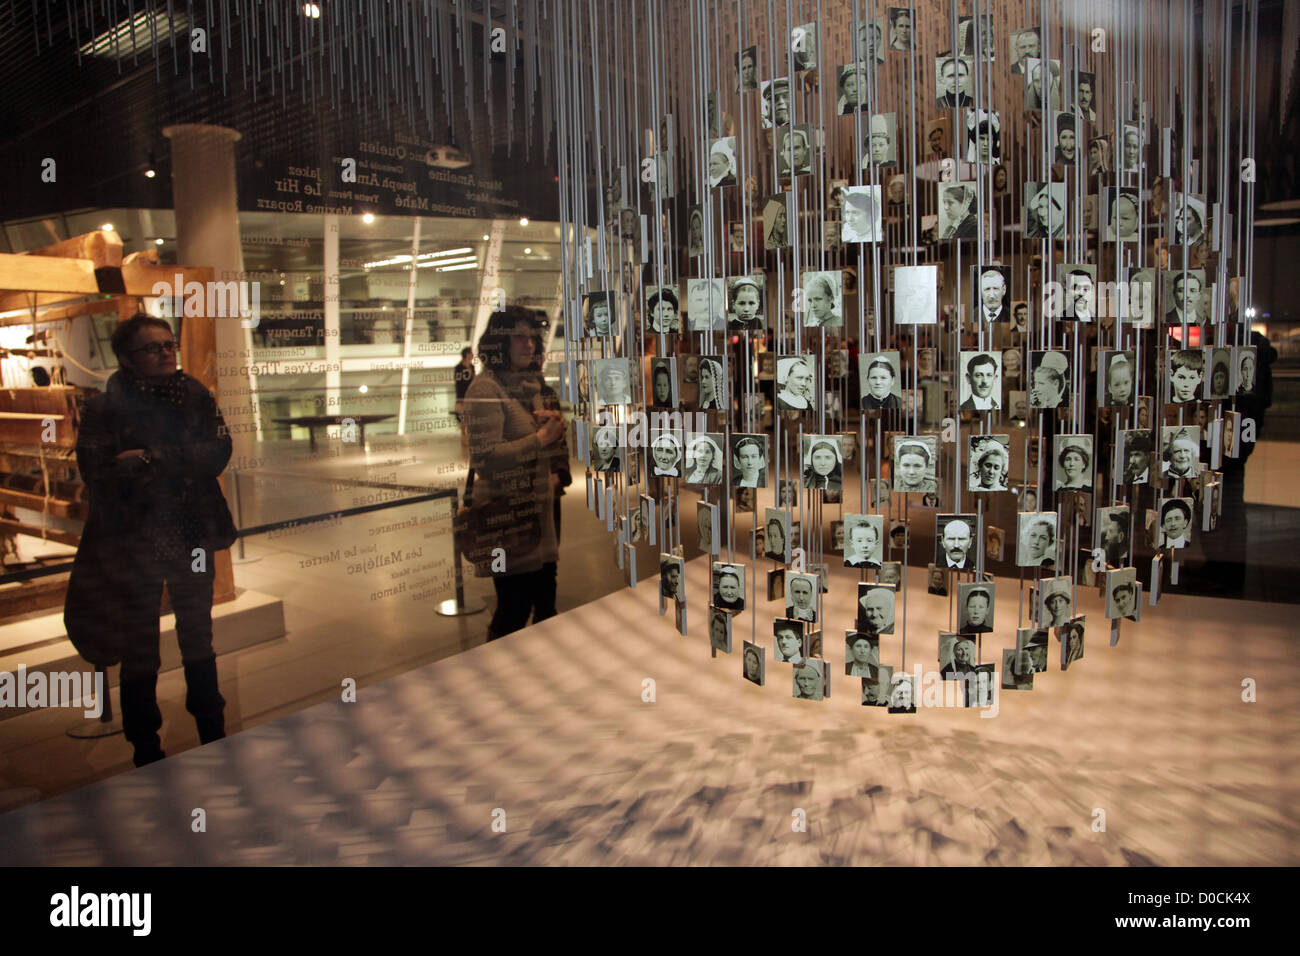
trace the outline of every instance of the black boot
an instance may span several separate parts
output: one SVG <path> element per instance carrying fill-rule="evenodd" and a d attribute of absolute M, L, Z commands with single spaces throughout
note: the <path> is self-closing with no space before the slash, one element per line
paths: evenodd
<path fill-rule="evenodd" d="M 205 744 L 225 737 L 224 716 L 225 702 L 219 691 L 217 664 L 214 657 L 206 661 L 184 665 L 187 688 L 186 710 L 194 716 L 201 744 Z"/>
<path fill-rule="evenodd" d="M 134 748 L 134 763 L 138 767 L 163 759 L 165 755 L 157 732 L 162 724 L 162 716 L 157 704 L 156 695 L 157 673 L 148 676 L 120 679 L 119 696 L 124 735 Z"/>

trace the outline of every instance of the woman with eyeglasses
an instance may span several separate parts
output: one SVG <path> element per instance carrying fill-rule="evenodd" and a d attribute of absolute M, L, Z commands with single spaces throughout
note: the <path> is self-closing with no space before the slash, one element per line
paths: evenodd
<path fill-rule="evenodd" d="M 155 694 L 160 661 L 159 617 L 164 582 L 171 601 L 186 681 L 186 709 L 194 716 L 201 744 L 225 737 L 224 700 L 219 691 L 211 618 L 216 551 L 230 547 L 238 535 L 217 479 L 231 458 L 232 443 L 214 397 L 201 382 L 177 369 L 177 343 L 167 321 L 140 313 L 117 326 L 110 343 L 121 368 L 107 380 L 104 392 L 89 399 L 83 409 L 76 451 L 78 466 L 89 493 L 89 512 L 69 584 L 64 618 L 70 639 L 96 667 L 121 662 L 119 689 L 124 735 L 133 746 L 136 767 L 164 758 L 158 731 L 163 723 Z"/>

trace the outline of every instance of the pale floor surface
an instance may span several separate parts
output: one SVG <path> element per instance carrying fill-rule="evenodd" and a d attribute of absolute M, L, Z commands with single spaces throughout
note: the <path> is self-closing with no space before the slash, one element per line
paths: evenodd
<path fill-rule="evenodd" d="M 825 608 L 832 697 L 822 702 L 793 700 L 790 666 L 772 662 L 770 631 L 773 603 L 759 602 L 757 628 L 767 656 L 768 684 L 760 688 L 742 680 L 740 648 L 712 659 L 700 619 L 683 638 L 658 611 L 653 581 L 609 595 L 521 633 L 362 689 L 355 705 L 330 701 L 165 761 L 0 817 L 0 845 L 11 848 L 11 862 L 75 865 L 673 864 L 790 865 L 1294 865 L 1299 861 L 1295 741 L 1300 683 L 1291 608 L 1221 601 L 1178 595 L 1145 610 L 1142 624 L 1123 623 L 1117 646 L 1110 646 L 1095 592 L 1079 595 L 1089 626 L 1084 657 L 1062 673 L 1055 639 L 1047 673 L 1036 675 L 1033 690 L 1001 691 L 995 717 L 962 707 L 942 707 L 923 689 L 919 713 L 899 716 L 860 706 L 858 680 L 843 677 L 844 644 L 833 637 L 852 615 L 855 575 L 836 568 Z M 949 600 L 928 595 L 917 576 L 907 596 L 909 633 L 933 635 L 948 624 Z M 881 662 L 936 669 L 934 640 L 881 637 Z M 688 563 L 687 599 L 697 602 L 707 585 L 706 561 Z M 1019 595 L 1014 585 L 997 591 L 997 620 L 1015 620 Z M 1003 628 L 983 641 L 982 658 L 996 660 L 1015 637 Z M 193 808 L 205 809 L 206 833 L 192 832 Z M 1253 702 L 1242 699 L 1246 680 L 1257 684 Z M 1211 621 L 1235 621 L 1231 634 Z"/>

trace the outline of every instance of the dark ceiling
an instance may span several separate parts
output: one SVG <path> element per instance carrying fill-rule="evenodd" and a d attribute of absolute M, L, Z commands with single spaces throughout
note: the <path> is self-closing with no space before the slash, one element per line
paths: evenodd
<path fill-rule="evenodd" d="M 171 0 L 15 0 L 0 5 L 0 168 L 8 185 L 0 219 L 11 220 L 77 209 L 112 206 L 170 208 L 169 144 L 161 129 L 173 123 L 200 122 L 229 126 L 243 133 L 237 154 L 241 207 L 290 165 L 328 167 L 330 156 L 350 155 L 363 140 L 390 145 L 403 136 L 434 145 L 450 144 L 469 154 L 471 165 L 454 172 L 502 182 L 500 195 L 522 201 L 517 214 L 558 219 L 553 153 L 542 136 L 550 90 L 535 69 L 537 25 L 520 22 L 516 56 L 485 51 L 481 2 L 397 4 L 384 0 L 322 0 L 320 18 L 303 16 L 304 3 L 281 0 Z M 117 56 L 79 55 L 79 47 L 137 15 L 146 26 L 157 16 L 137 52 L 119 45 Z M 422 185 L 435 201 L 457 201 L 456 188 L 426 181 Z M 191 52 L 191 28 L 206 29 L 208 53 Z M 42 161 L 49 156 L 57 161 L 57 182 L 41 182 Z M 504 4 L 493 4 L 493 24 L 506 23 Z M 180 26 L 174 44 L 168 34 L 169 19 Z M 142 174 L 152 164 L 159 174 L 151 180 Z M 484 94 L 486 75 L 492 76 L 490 96 Z M 449 90 L 439 65 L 454 79 Z M 501 210 L 478 208 L 488 217 Z"/>

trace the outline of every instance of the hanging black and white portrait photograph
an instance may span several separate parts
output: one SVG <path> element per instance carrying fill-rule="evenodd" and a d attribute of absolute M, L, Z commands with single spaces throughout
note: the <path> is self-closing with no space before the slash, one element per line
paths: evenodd
<path fill-rule="evenodd" d="M 975 661 L 977 654 L 976 643 L 971 634 L 953 634 L 941 632 L 939 636 L 939 651 L 940 675 L 943 680 L 970 680 L 976 669 Z"/>
<path fill-rule="evenodd" d="M 996 61 L 996 39 L 992 15 L 981 15 L 977 23 L 974 16 L 959 16 L 958 21 L 958 48 L 963 55 L 978 58 L 981 63 L 991 63 Z"/>
<path fill-rule="evenodd" d="M 684 582 L 685 578 L 684 559 L 667 553 L 660 553 L 660 594 L 663 598 L 684 601 Z"/>
<path fill-rule="evenodd" d="M 936 106 L 941 109 L 960 108 L 970 106 L 972 102 L 972 60 L 968 57 L 939 56 L 935 58 L 936 96 Z"/>
<path fill-rule="evenodd" d="M 1205 355 L 1201 349 L 1170 349 L 1168 355 L 1169 401 L 1174 404 L 1184 404 L 1196 402 L 1200 398 L 1205 370 Z"/>
<path fill-rule="evenodd" d="M 1231 349 L 1224 347 L 1207 348 L 1207 363 L 1209 370 L 1203 385 L 1205 399 L 1213 401 L 1231 398 Z"/>
<path fill-rule="evenodd" d="M 976 238 L 978 234 L 978 223 L 975 205 L 976 186 L 972 183 L 942 183 L 938 186 L 939 202 L 938 236 L 939 240 Z"/>
<path fill-rule="evenodd" d="M 1165 314 L 1166 325 L 1198 324 L 1205 315 L 1202 299 L 1205 288 L 1205 275 L 1203 269 L 1169 270 L 1164 273 L 1165 301 L 1169 307 Z"/>
<path fill-rule="evenodd" d="M 791 29 L 790 42 L 791 52 L 795 70 L 801 72 L 817 69 L 818 63 L 817 40 L 817 24 L 813 22 L 796 26 Z"/>
<path fill-rule="evenodd" d="M 681 440 L 678 434 L 672 431 L 654 430 L 651 434 L 650 454 L 653 475 L 667 477 L 681 477 L 681 461 L 682 457 Z"/>
<path fill-rule="evenodd" d="M 596 392 L 598 403 L 604 405 L 626 405 L 631 403 L 630 379 L 628 369 L 628 360 L 624 358 L 595 359 Z"/>
<path fill-rule="evenodd" d="M 838 328 L 843 326 L 843 273 L 839 271 L 804 271 L 802 275 L 803 325 L 808 328 Z"/>
<path fill-rule="evenodd" d="M 1151 433 L 1146 429 L 1121 430 L 1119 446 L 1117 453 L 1117 469 L 1121 470 L 1121 481 L 1126 484 L 1145 484 L 1150 482 L 1150 469 L 1153 453 Z"/>
<path fill-rule="evenodd" d="M 1161 474 L 1163 479 L 1195 479 L 1200 473 L 1200 446 L 1201 428 L 1196 425 L 1161 426 Z"/>
<path fill-rule="evenodd" d="M 790 242 L 787 227 L 787 193 L 779 193 L 764 198 L 762 208 L 762 221 L 764 241 L 764 249 L 768 251 L 778 250 L 789 246 Z"/>
<path fill-rule="evenodd" d="M 808 643 L 807 623 L 802 620 L 783 618 L 776 618 L 773 625 L 774 643 L 774 661 L 786 663 L 801 663 L 808 655 L 809 650 Z"/>
<path fill-rule="evenodd" d="M 1000 117 L 997 112 L 980 109 L 968 109 L 965 113 L 965 162 L 986 165 L 995 165 L 1001 163 L 1001 126 Z"/>
<path fill-rule="evenodd" d="M 873 60 L 877 63 L 885 63 L 886 42 L 885 37 L 884 18 L 877 18 L 873 20 L 863 20 L 858 26 L 857 60 L 863 67 L 869 67 Z"/>
<path fill-rule="evenodd" d="M 732 485 L 737 488 L 766 488 L 768 475 L 768 436 L 764 434 L 753 434 L 733 433 L 731 437 L 731 465 Z"/>
<path fill-rule="evenodd" d="M 913 26 L 911 9 L 906 6 L 891 6 L 886 9 L 887 27 L 887 39 L 888 49 L 892 51 L 909 51 L 914 49 Z"/>
<path fill-rule="evenodd" d="M 1031 111 L 1057 111 L 1061 109 L 1061 60 L 1032 58 L 1025 61 L 1025 109 Z"/>
<path fill-rule="evenodd" d="M 1079 155 L 1078 150 L 1080 142 L 1080 124 L 1074 112 L 1060 111 L 1054 113 L 1053 136 L 1053 165 L 1074 166 L 1078 161 Z"/>
<path fill-rule="evenodd" d="M 743 565 L 720 562 L 712 562 L 712 576 L 713 606 L 730 611 L 740 611 L 745 609 L 745 570 Z"/>
<path fill-rule="evenodd" d="M 797 508 L 799 501 L 799 481 L 795 479 L 782 479 L 779 484 L 779 501 L 781 506 L 785 508 Z M 798 523 L 793 527 L 798 528 Z"/>
<path fill-rule="evenodd" d="M 593 471 L 609 473 L 622 471 L 622 463 L 625 450 L 620 442 L 619 427 L 614 425 L 597 426 L 591 430 L 590 460 Z"/>
<path fill-rule="evenodd" d="M 880 199 L 880 186 L 844 187 L 841 239 L 845 243 L 858 243 L 877 242 L 883 239 L 883 232 Z"/>
<path fill-rule="evenodd" d="M 705 554 L 719 554 L 722 535 L 719 523 L 719 509 L 717 505 L 701 501 L 696 503 L 697 546 Z"/>
<path fill-rule="evenodd" d="M 1080 616 L 1070 620 L 1061 626 L 1056 627 L 1054 633 L 1061 646 L 1061 667 L 1062 671 L 1068 670 L 1069 665 L 1084 658 L 1085 617 Z"/>
<path fill-rule="evenodd" d="M 1029 239 L 1056 238 L 1064 236 L 1066 224 L 1065 213 L 1067 202 L 1066 184 L 1062 182 L 1027 182 L 1024 188 L 1023 229 L 1024 237 Z"/>
<path fill-rule="evenodd" d="M 678 403 L 675 358 L 654 357 L 650 361 L 649 371 L 650 377 L 648 392 L 650 399 L 648 403 L 650 408 L 663 409 L 676 408 Z"/>
<path fill-rule="evenodd" d="M 1075 106 L 1080 119 L 1087 123 L 1092 124 L 1097 123 L 1097 112 L 1096 77 L 1094 73 L 1079 71 L 1076 75 L 1076 85 Z"/>
<path fill-rule="evenodd" d="M 793 667 L 793 685 L 792 696 L 796 699 L 820 701 L 824 699 L 827 662 L 810 657 Z"/>
<path fill-rule="evenodd" d="M 711 278 L 693 278 L 686 280 L 687 290 L 687 321 L 690 330 L 703 332 L 723 330 L 725 326 L 726 308 L 726 293 L 724 280 Z"/>
<path fill-rule="evenodd" d="M 1093 436 L 1089 434 L 1056 434 L 1054 438 L 1053 458 L 1054 456 L 1053 485 L 1054 490 L 1092 490 L 1094 482 L 1093 451 Z"/>
<path fill-rule="evenodd" d="M 646 290 L 646 313 L 649 331 L 656 333 L 676 333 L 680 331 L 680 306 L 677 286 L 670 285 L 647 285 Z"/>
<path fill-rule="evenodd" d="M 710 187 L 735 186 L 737 181 L 736 137 L 720 137 L 711 142 L 708 169 Z"/>
<path fill-rule="evenodd" d="M 1132 405 L 1135 370 L 1135 350 L 1103 350 L 1098 357 L 1098 375 L 1097 394 L 1099 407 L 1128 407 Z"/>
<path fill-rule="evenodd" d="M 584 294 L 582 301 L 583 335 L 590 338 L 603 337 L 617 334 L 613 322 L 613 310 L 610 292 L 601 291 Z"/>
<path fill-rule="evenodd" d="M 1061 263 L 1059 267 L 1059 281 L 1064 293 L 1064 299 L 1059 317 L 1065 320 L 1089 323 L 1094 321 L 1096 314 L 1096 266 L 1084 263 Z"/>
<path fill-rule="evenodd" d="M 1041 49 L 1039 31 L 1036 27 L 1016 30 L 1011 32 L 1009 38 L 1009 54 L 1012 65 L 1010 72 L 1014 75 L 1023 75 L 1026 71 L 1025 67 L 1028 60 L 1039 58 Z"/>
<path fill-rule="evenodd" d="M 1008 490 L 1007 481 L 1010 468 L 1010 436 L 1005 434 L 968 435 L 968 490 L 978 492 L 1000 492 Z"/>
<path fill-rule="evenodd" d="M 958 584 L 958 614 L 959 632 L 963 634 L 980 634 L 992 631 L 994 622 L 994 606 L 996 587 L 994 583 L 973 582 Z"/>
<path fill-rule="evenodd" d="M 848 375 L 849 365 L 848 351 L 844 349 L 832 349 L 827 351 L 827 378 L 832 381 L 844 379 Z M 851 445 L 845 445 L 845 456 L 847 461 L 852 458 Z"/>
<path fill-rule="evenodd" d="M 846 653 L 845 676 L 875 680 L 879 673 L 879 637 L 856 631 L 846 631 Z"/>
<path fill-rule="evenodd" d="M 805 412 L 815 410 L 815 386 L 814 357 L 810 355 L 778 356 L 776 364 L 777 391 L 775 397 L 775 406 L 778 411 L 788 411 Z"/>
<path fill-rule="evenodd" d="M 1159 546 L 1164 549 L 1185 548 L 1190 545 L 1192 537 L 1192 523 L 1194 512 L 1194 500 L 1190 498 L 1171 498 L 1162 502 L 1159 511 Z"/>
<path fill-rule="evenodd" d="M 1067 353 L 1053 350 L 1044 351 L 1031 351 L 1030 356 L 1031 377 L 1030 400 L 1030 408 L 1049 409 L 1069 406 L 1069 359 Z"/>
<path fill-rule="evenodd" d="M 789 560 L 790 550 L 790 534 L 791 518 L 789 512 L 778 508 L 766 508 L 764 517 L 765 545 L 764 553 L 766 557 L 785 562 Z"/>
<path fill-rule="evenodd" d="M 907 177 L 901 174 L 889 177 L 885 187 L 886 202 L 890 208 L 891 221 L 895 220 L 898 214 L 907 203 Z"/>
<path fill-rule="evenodd" d="M 875 636 L 894 633 L 895 605 L 897 593 L 895 588 L 879 584 L 858 583 L 858 591 L 856 629 L 863 634 Z"/>
<path fill-rule="evenodd" d="M 762 646 L 754 642 L 744 641 L 742 655 L 742 674 L 745 679 L 759 686 L 765 686 L 765 652 Z"/>
<path fill-rule="evenodd" d="M 840 435 L 814 435 L 804 434 L 801 441 L 802 487 L 815 490 L 841 490 L 843 482 L 843 457 Z"/>
<path fill-rule="evenodd" d="M 1174 192 L 1173 197 L 1173 235 L 1170 243 L 1176 246 L 1183 245 L 1194 246 L 1208 239 L 1208 221 L 1205 198 L 1182 192 Z"/>
<path fill-rule="evenodd" d="M 947 573 L 942 566 L 931 563 L 927 567 L 927 591 L 931 594 L 942 596 L 948 596 Z"/>
<path fill-rule="evenodd" d="M 702 411 L 710 411 L 723 410 L 729 407 L 726 376 L 724 372 L 723 356 L 704 355 L 698 357 L 697 378 L 697 394 L 694 406 Z"/>
<path fill-rule="evenodd" d="M 938 437 L 933 435 L 913 436 L 893 435 L 893 490 L 898 492 L 921 493 L 937 492 L 937 473 Z"/>
<path fill-rule="evenodd" d="M 937 324 L 938 314 L 938 267 L 934 265 L 894 266 L 894 319 L 896 324 L 907 325 Z"/>
<path fill-rule="evenodd" d="M 1124 123 L 1122 129 L 1122 148 L 1120 154 L 1121 162 L 1119 172 L 1130 179 L 1142 168 L 1143 164 L 1142 154 L 1143 138 L 1140 126 L 1136 124 Z"/>
<path fill-rule="evenodd" d="M 1131 547 L 1132 515 L 1128 504 L 1098 508 L 1094 525 L 1094 548 L 1103 550 L 1105 562 L 1112 567 L 1119 567 L 1128 564 Z"/>
<path fill-rule="evenodd" d="M 1017 567 L 1033 567 L 1050 566 L 1054 564 L 1057 556 L 1057 520 L 1058 516 L 1056 512 L 1022 512 L 1017 514 Z"/>
<path fill-rule="evenodd" d="M 1017 424 L 1026 423 L 1028 416 L 1028 391 L 1013 389 L 1008 391 L 1007 405 L 1010 421 Z M 1019 351 L 1010 353 L 1019 355 Z"/>
<path fill-rule="evenodd" d="M 1032 690 L 1034 670 L 1027 656 L 1022 659 L 1015 648 L 1003 648 L 1001 654 L 1001 690 Z"/>
<path fill-rule="evenodd" d="M 1026 661 L 1033 673 L 1046 673 L 1049 645 L 1050 631 L 1045 628 L 1030 627 L 1017 629 L 1016 654 L 1025 656 L 1018 659 L 1022 669 Z"/>
<path fill-rule="evenodd" d="M 687 253 L 689 257 L 702 256 L 705 251 L 705 231 L 704 210 L 702 206 L 691 206 L 688 212 L 687 221 Z"/>
<path fill-rule="evenodd" d="M 902 409 L 899 351 L 862 353 L 858 356 L 859 366 L 860 408 L 865 411 Z"/>
<path fill-rule="evenodd" d="M 967 351 L 959 351 L 960 385 L 960 411 L 1001 410 L 1001 356 L 999 352 Z"/>
<path fill-rule="evenodd" d="M 750 46 L 741 51 L 737 56 L 737 62 L 738 92 L 744 93 L 758 90 L 758 46 Z"/>
<path fill-rule="evenodd" d="M 1073 581 L 1069 575 L 1042 579 L 1039 589 L 1038 609 L 1040 626 L 1046 628 L 1063 626 L 1068 623 L 1073 602 Z"/>
<path fill-rule="evenodd" d="M 1105 615 L 1107 619 L 1136 619 L 1139 593 L 1136 567 L 1123 567 L 1107 571 L 1105 578 L 1105 592 L 1106 596 Z"/>
<path fill-rule="evenodd" d="M 790 83 L 786 77 L 761 82 L 761 122 L 764 129 L 786 126 L 790 121 Z"/>
<path fill-rule="evenodd" d="M 935 564 L 947 570 L 975 570 L 977 562 L 977 544 L 979 540 L 978 517 L 973 514 L 942 514 L 936 517 L 935 544 Z"/>
<path fill-rule="evenodd" d="M 785 616 L 790 619 L 811 622 L 817 622 L 817 595 L 819 591 L 818 577 L 808 574 L 787 571 L 785 577 L 785 589 L 786 603 Z"/>
<path fill-rule="evenodd" d="M 971 309 L 975 324 L 984 324 L 990 327 L 995 323 L 1007 323 L 1011 319 L 1010 296 L 1010 267 L 997 265 L 971 266 L 971 292 L 972 300 Z"/>
<path fill-rule="evenodd" d="M 732 649 L 732 621 L 733 615 L 727 611 L 718 607 L 711 607 L 709 631 L 710 645 L 714 651 L 731 654 Z"/>
<path fill-rule="evenodd" d="M 897 113 L 871 114 L 869 129 L 863 151 L 864 157 L 862 168 L 867 170 L 873 163 L 876 167 L 897 164 L 897 146 L 898 142 L 897 127 Z"/>
<path fill-rule="evenodd" d="M 1111 168 L 1111 146 L 1109 136 L 1098 136 L 1088 139 L 1087 168 L 1089 178 L 1098 177 L 1104 173 L 1109 173 Z"/>
<path fill-rule="evenodd" d="M 1241 346 L 1232 348 L 1233 376 L 1232 390 L 1234 395 L 1248 395 L 1254 393 L 1256 385 L 1256 373 L 1258 358 L 1256 346 Z"/>
<path fill-rule="evenodd" d="M 722 450 L 723 435 L 719 434 L 702 434 L 696 433 L 691 436 L 685 450 L 685 462 L 684 477 L 687 484 L 706 485 L 719 485 L 722 481 L 724 466 L 724 456 Z"/>
<path fill-rule="evenodd" d="M 1028 328 L 1028 302 L 1020 300 L 1014 300 L 1011 304 L 1011 322 L 1010 331 L 1023 334 L 1027 332 Z"/>
<path fill-rule="evenodd" d="M 1138 189 L 1125 187 L 1108 187 L 1103 190 L 1104 239 L 1109 242 L 1133 241 L 1139 239 L 1140 211 L 1140 195 Z"/>
<path fill-rule="evenodd" d="M 765 275 L 761 273 L 751 275 L 730 277 L 726 280 L 728 297 L 727 302 L 727 326 L 729 330 L 737 331 L 760 332 L 765 328 Z"/>
<path fill-rule="evenodd" d="M 862 690 L 861 706 L 871 706 L 886 707 L 889 702 L 890 690 L 893 680 L 893 665 L 880 665 L 874 678 L 868 677 L 861 678 Z"/>
<path fill-rule="evenodd" d="M 743 254 L 746 247 L 746 231 L 744 222 L 735 221 L 728 223 L 728 230 L 730 249 L 731 253 Z"/>
<path fill-rule="evenodd" d="M 843 521 L 844 525 L 844 566 L 861 569 L 880 569 L 883 559 L 884 515 L 845 514 Z"/>
<path fill-rule="evenodd" d="M 893 676 L 890 688 L 890 694 L 887 712 L 891 714 L 916 714 L 917 698 L 914 676 L 904 674 Z"/>
<path fill-rule="evenodd" d="M 847 64 L 839 67 L 837 73 L 837 111 L 839 115 L 849 115 L 867 106 L 867 85 L 866 66 L 859 64 Z"/>
<path fill-rule="evenodd" d="M 799 124 L 794 126 L 782 126 L 777 128 L 775 136 L 775 146 L 778 176 L 783 177 L 806 175 L 811 174 L 814 163 L 816 144 L 813 127 L 807 124 Z"/>

